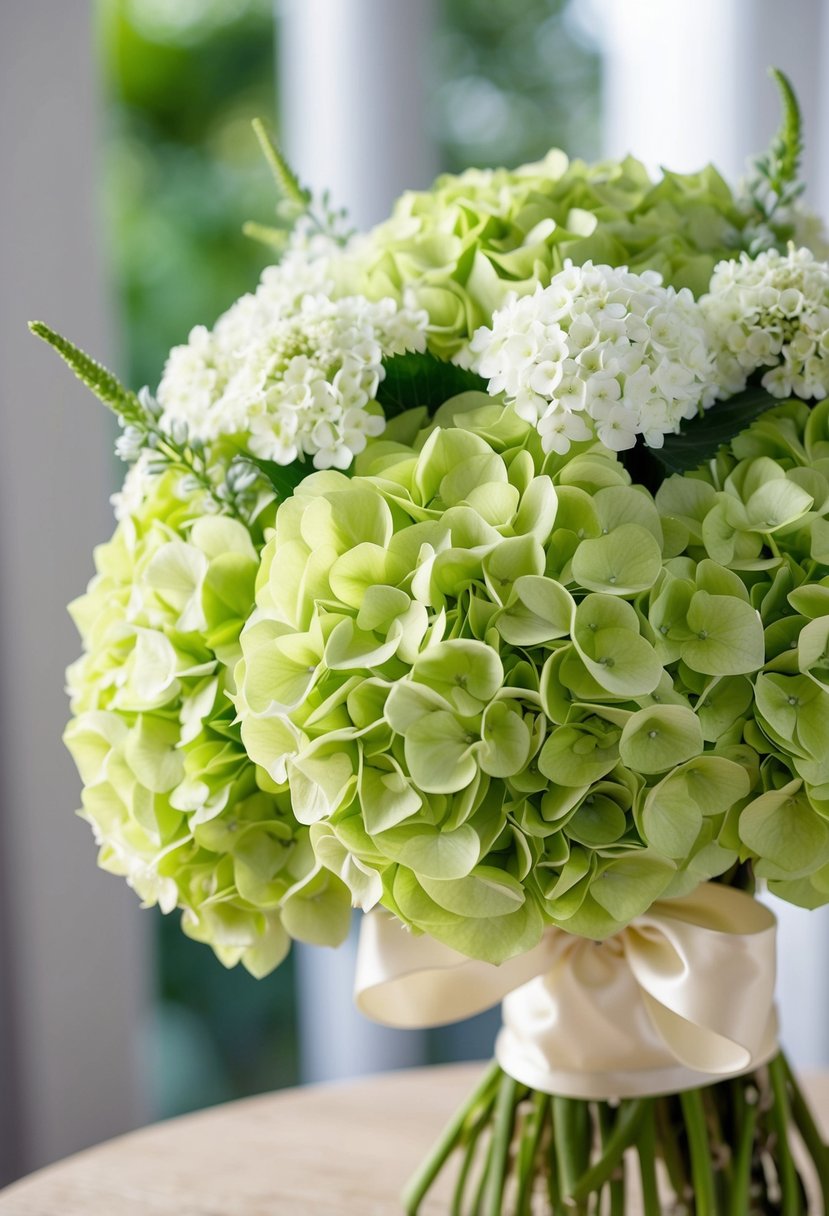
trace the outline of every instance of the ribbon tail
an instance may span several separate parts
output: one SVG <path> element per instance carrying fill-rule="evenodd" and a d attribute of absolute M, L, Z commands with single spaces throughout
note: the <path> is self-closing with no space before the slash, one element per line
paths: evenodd
<path fill-rule="evenodd" d="M 475 1015 L 498 1004 L 506 994 L 549 967 L 554 946 L 548 937 L 527 953 L 498 965 L 472 959 L 425 935 L 415 935 L 387 912 L 376 909 L 363 917 L 358 948 L 354 998 L 357 1009 L 371 1019 L 396 1028 L 422 1028 L 449 1024 Z"/>

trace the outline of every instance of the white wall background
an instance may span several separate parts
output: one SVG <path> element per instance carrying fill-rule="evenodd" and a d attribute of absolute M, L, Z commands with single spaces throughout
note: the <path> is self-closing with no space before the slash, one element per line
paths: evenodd
<path fill-rule="evenodd" d="M 79 781 L 59 739 L 68 711 L 62 685 L 64 667 L 78 652 L 78 642 L 64 605 L 82 590 L 91 572 L 91 547 L 110 533 L 111 433 L 105 414 L 44 345 L 27 334 L 26 320 L 40 317 L 95 352 L 107 351 L 106 305 L 100 263 L 102 240 L 95 216 L 96 77 L 89 5 L 85 0 L 27 0 L 2 7 L 0 43 L 0 414 L 0 916 L 0 1006 L 8 1018 L 0 1042 L 0 1078 L 13 1088 L 0 1090 L 0 1129 L 9 1124 L 9 1143 L 0 1140 L 0 1170 L 30 1169 L 133 1126 L 144 1116 L 136 1058 L 137 1026 L 145 1004 L 147 969 L 137 902 L 123 884 L 97 870 L 89 829 L 73 815 L 79 800 Z"/>

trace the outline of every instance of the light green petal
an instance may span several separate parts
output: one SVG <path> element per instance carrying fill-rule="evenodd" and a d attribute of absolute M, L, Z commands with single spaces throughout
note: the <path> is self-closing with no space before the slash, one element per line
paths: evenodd
<path fill-rule="evenodd" d="M 405 738 L 405 753 L 407 765 L 416 785 L 426 793 L 449 793 L 461 790 L 474 779 L 478 765 L 476 754 L 480 747 L 480 740 L 450 712 L 437 710 L 419 718 L 408 727 Z"/>
<path fill-rule="evenodd" d="M 526 896 L 522 885 L 503 870 L 490 866 L 478 865 L 465 877 L 449 881 L 419 876 L 423 889 L 438 906 L 465 918 L 491 918 L 509 914 L 517 910 L 525 902 Z"/>
<path fill-rule="evenodd" d="M 441 695 L 463 715 L 474 715 L 493 699 L 503 682 L 504 674 L 500 657 L 489 646 L 473 640 L 453 639 L 428 647 L 417 660 L 412 669 L 412 680 L 426 685 Z"/>
<path fill-rule="evenodd" d="M 481 731 L 482 745 L 477 754 L 482 771 L 496 778 L 510 777 L 520 772 L 528 762 L 531 745 L 531 732 L 522 715 L 520 708 L 506 701 L 496 701 L 489 706 L 483 715 Z"/>
<path fill-rule="evenodd" d="M 194 546 L 181 541 L 171 541 L 156 552 L 151 559 L 143 576 L 143 582 L 178 616 L 177 627 L 183 632 L 204 630 L 206 624 L 201 603 L 201 587 L 208 570 L 208 561 L 204 553 Z"/>
<path fill-rule="evenodd" d="M 650 706 L 633 714 L 624 727 L 619 744 L 620 757 L 625 765 L 637 772 L 650 774 L 664 772 L 701 753 L 703 749 L 703 738 L 699 721 L 693 711 L 677 705 Z"/>
<path fill-rule="evenodd" d="M 154 793 L 166 793 L 173 789 L 184 777 L 184 763 L 182 753 L 177 750 L 179 731 L 177 723 L 143 713 L 129 732 L 124 749 L 124 754 L 128 764 L 141 784 Z"/>
<path fill-rule="evenodd" d="M 481 859 L 481 840 L 470 824 L 463 824 L 450 831 L 424 824 L 404 824 L 376 836 L 375 841 L 390 859 L 425 877 L 446 880 L 458 880 L 469 874 Z"/>
<path fill-rule="evenodd" d="M 660 545 L 649 531 L 635 524 L 622 524 L 607 535 L 582 541 L 572 559 L 573 578 L 588 590 L 616 595 L 629 595 L 651 588 L 662 568 L 662 557 Z"/>
<path fill-rule="evenodd" d="M 792 782 L 778 790 L 770 791 L 758 797 L 741 812 L 739 823 L 740 838 L 757 857 L 772 864 L 780 873 L 773 873 L 772 877 L 798 877 L 812 870 L 829 843 L 829 827 L 810 807 L 805 796 L 800 790 L 800 782 Z"/>
<path fill-rule="evenodd" d="M 386 761 L 387 767 L 364 765 L 359 784 L 359 799 L 366 830 L 371 835 L 385 831 L 416 815 L 422 804 L 423 800 L 394 760 L 390 758 Z"/>
<path fill-rule="evenodd" d="M 406 919 L 438 940 L 470 957 L 497 964 L 532 949 L 540 939 L 543 928 L 541 913 L 534 900 L 528 899 L 517 910 L 502 916 L 483 918 L 466 918 L 443 909 L 428 896 L 411 872 L 401 868 L 396 876 L 394 886 L 394 899 Z"/>
<path fill-rule="evenodd" d="M 507 606 L 497 617 L 494 624 L 504 641 L 514 646 L 532 646 L 566 636 L 571 631 L 575 607 L 574 599 L 563 586 L 552 579 L 526 574 L 515 581 Z"/>
<path fill-rule="evenodd" d="M 319 868 L 295 885 L 286 895 L 281 911 L 283 925 L 292 938 L 313 945 L 338 946 L 348 937 L 351 921 L 351 897 L 347 887 L 336 875 L 323 868 Z"/>
<path fill-rule="evenodd" d="M 368 591 L 379 583 L 393 587 L 401 583 L 409 572 L 404 562 L 377 544 L 363 542 L 340 556 L 332 565 L 329 577 L 331 589 L 336 597 L 345 605 L 357 609 L 361 607 Z"/>
<path fill-rule="evenodd" d="M 625 924 L 647 911 L 665 889 L 676 871 L 671 863 L 649 853 L 641 853 L 612 861 L 598 876 L 590 888 L 592 898 L 620 924 Z"/>
<path fill-rule="evenodd" d="M 326 644 L 324 652 L 324 662 L 331 671 L 355 671 L 380 667 L 394 656 L 398 648 L 399 635 L 388 638 L 378 637 L 376 633 L 359 629 L 351 618 L 344 618 L 333 629 Z"/>
<path fill-rule="evenodd" d="M 378 871 L 352 855 L 339 840 L 330 824 L 314 823 L 310 830 L 312 844 L 316 857 L 325 868 L 337 876 L 349 890 L 353 905 L 367 913 L 380 902 L 383 892 L 382 877 Z"/>
<path fill-rule="evenodd" d="M 724 676 L 756 671 L 764 664 L 765 652 L 762 622 L 758 613 L 748 604 L 725 595 L 711 595 L 705 591 L 699 591 L 694 594 L 688 609 L 687 624 L 692 636 L 682 644 L 682 660 L 694 670 L 704 674 Z"/>
<path fill-rule="evenodd" d="M 619 756 L 619 730 L 594 731 L 582 726 L 562 726 L 553 731 L 539 754 L 538 765 L 541 772 L 557 784 L 565 786 L 587 786 L 605 776 L 617 763 Z"/>
<path fill-rule="evenodd" d="M 329 736 L 323 736 L 293 757 L 287 764 L 293 811 L 300 823 L 309 824 L 330 816 L 351 798 L 357 783 L 357 765 L 353 745 Z"/>

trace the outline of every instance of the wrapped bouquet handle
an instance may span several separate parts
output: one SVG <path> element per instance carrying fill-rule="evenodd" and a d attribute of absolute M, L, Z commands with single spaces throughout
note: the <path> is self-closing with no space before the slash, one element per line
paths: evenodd
<path fill-rule="evenodd" d="M 777 1051 L 777 1021 L 774 1006 L 776 920 L 770 909 L 741 891 L 708 882 L 686 897 L 659 901 L 623 931 L 603 942 L 592 942 L 551 926 L 535 949 L 499 966 L 472 960 L 426 936 L 414 936 L 388 914 L 375 910 L 364 919 L 358 955 L 355 998 L 359 1010 L 373 1019 L 395 1027 L 423 1027 L 463 1019 L 503 1001 L 503 1023 L 495 1053 L 503 1071 L 534 1090 L 586 1099 L 624 1098 L 682 1091 L 746 1073 L 768 1061 Z"/>

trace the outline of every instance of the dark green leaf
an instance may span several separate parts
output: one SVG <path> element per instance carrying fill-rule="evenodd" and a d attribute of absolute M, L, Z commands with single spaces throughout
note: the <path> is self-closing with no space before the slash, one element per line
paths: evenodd
<path fill-rule="evenodd" d="M 111 372 L 79 348 L 40 321 L 29 322 L 30 331 L 47 343 L 60 355 L 78 379 L 87 387 L 109 408 L 121 418 L 128 422 L 144 420 L 144 413 L 136 395 L 122 385 Z"/>
<path fill-rule="evenodd" d="M 425 405 L 431 414 L 449 398 L 468 391 L 487 392 L 487 382 L 475 373 L 439 359 L 429 353 L 410 353 L 388 357 L 383 363 L 385 377 L 378 388 L 377 397 L 387 418 L 391 418 L 409 409 Z"/>
<path fill-rule="evenodd" d="M 261 472 L 271 485 L 277 495 L 277 499 L 281 502 L 292 496 L 296 488 L 303 479 L 315 470 L 305 460 L 298 460 L 289 465 L 282 465 L 275 462 L 254 457 L 246 453 L 244 458 L 256 467 Z"/>
<path fill-rule="evenodd" d="M 650 454 L 663 469 L 665 475 L 689 472 L 715 456 L 719 448 L 732 440 L 763 414 L 781 404 L 780 400 L 772 396 L 760 386 L 751 386 L 726 401 L 716 403 L 702 415 L 684 423 L 680 433 L 666 435 L 662 449 L 650 448 Z"/>

